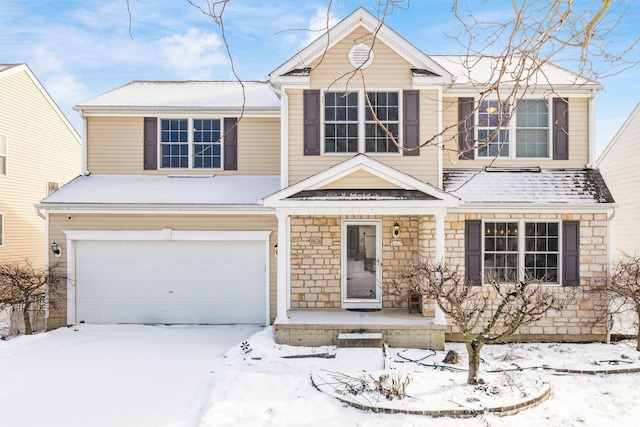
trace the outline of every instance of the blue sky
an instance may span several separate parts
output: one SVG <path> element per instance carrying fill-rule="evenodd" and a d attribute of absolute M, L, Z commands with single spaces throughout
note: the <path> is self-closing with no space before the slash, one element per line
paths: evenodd
<path fill-rule="evenodd" d="M 218 25 L 184 0 L 131 0 L 131 38 L 126 0 L 0 0 L 0 63 L 27 63 L 72 123 L 80 130 L 80 117 L 70 107 L 133 80 L 226 80 L 233 79 Z M 259 80 L 292 56 L 307 43 L 320 34 L 308 29 L 322 27 L 328 0 L 230 0 L 225 12 L 225 29 L 239 77 L 248 80 Z M 450 12 L 452 0 L 413 0 L 408 11 L 398 8 L 385 20 L 390 27 L 427 54 L 457 54 L 463 52 L 459 44 L 447 35 L 456 34 L 457 22 Z M 598 153 L 607 144 L 640 100 L 640 67 L 636 67 L 599 80 L 606 88 L 597 97 L 597 139 Z M 612 39 L 613 43 L 625 43 L 640 37 L 640 5 L 628 2 L 632 6 L 624 13 L 625 25 Z M 333 23 L 360 6 L 375 14 L 378 2 L 373 0 L 334 0 Z M 497 16 L 504 12 L 505 0 L 489 0 L 481 3 L 487 16 Z"/>

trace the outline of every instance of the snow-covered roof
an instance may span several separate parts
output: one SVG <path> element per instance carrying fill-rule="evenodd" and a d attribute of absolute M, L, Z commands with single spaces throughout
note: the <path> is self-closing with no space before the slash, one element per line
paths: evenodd
<path fill-rule="evenodd" d="M 202 175 L 180 176 L 120 175 L 91 175 L 78 177 L 40 202 L 40 207 L 49 207 L 63 205 L 96 205 L 100 206 L 111 205 L 175 205 L 248 206 L 259 206 L 259 200 L 280 189 L 280 176 L 222 176 Z"/>
<path fill-rule="evenodd" d="M 246 98 L 244 102 L 246 110 L 280 110 L 280 101 L 276 94 L 271 90 L 266 82 L 246 81 L 241 84 L 236 81 L 134 81 L 76 105 L 73 109 L 80 110 L 137 109 L 143 110 L 151 108 L 155 110 L 162 109 L 205 109 L 209 111 L 222 110 L 239 110 L 243 103 L 243 86 Z"/>
<path fill-rule="evenodd" d="M 4 71 L 8 69 L 16 67 L 23 64 L 0 64 L 0 72 Z"/>
<path fill-rule="evenodd" d="M 497 74 L 496 69 L 499 65 L 500 58 L 485 56 L 437 55 L 430 55 L 431 59 L 447 70 L 456 77 L 455 86 L 472 86 L 485 85 L 495 81 Z M 528 82 L 529 86 L 533 88 L 551 87 L 555 88 L 576 87 L 586 87 L 590 89 L 601 89 L 602 87 L 599 83 L 549 62 L 546 62 L 537 67 L 538 71 L 532 75 Z M 508 68 L 508 72 L 501 80 L 502 86 L 509 86 L 520 80 L 516 78 L 516 68 L 521 64 L 517 62 L 512 62 Z"/>
<path fill-rule="evenodd" d="M 526 168 L 521 169 L 505 168 L 488 168 L 484 169 L 444 169 L 444 187 L 445 191 L 458 197 L 464 202 L 469 203 L 564 203 L 591 204 L 614 203 L 614 200 L 601 175 L 597 169 L 548 169 Z"/>

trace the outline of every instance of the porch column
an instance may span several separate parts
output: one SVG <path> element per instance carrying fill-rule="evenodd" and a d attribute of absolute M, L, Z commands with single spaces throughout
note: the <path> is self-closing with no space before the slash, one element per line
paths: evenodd
<path fill-rule="evenodd" d="M 288 213 L 284 212 L 277 212 L 278 224 L 277 280 L 276 299 L 276 316 L 275 323 L 288 323 L 287 310 L 287 294 L 288 272 L 288 259 L 289 255 L 288 240 Z"/>
<path fill-rule="evenodd" d="M 435 260 L 436 264 L 445 262 L 445 219 L 446 213 L 442 212 L 443 213 L 435 213 Z M 437 303 L 435 305 L 435 311 L 434 324 L 447 324 L 444 314 Z"/>

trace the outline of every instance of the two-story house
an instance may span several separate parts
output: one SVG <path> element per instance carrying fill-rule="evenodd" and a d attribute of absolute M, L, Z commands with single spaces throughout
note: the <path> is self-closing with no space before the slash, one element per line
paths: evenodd
<path fill-rule="evenodd" d="M 446 332 L 455 339 L 455 328 L 446 325 L 436 305 L 425 301 L 419 314 L 409 313 L 407 297 L 385 292 L 385 283 L 418 255 L 457 266 L 480 287 L 486 274 L 511 282 L 529 273 L 557 290 L 560 298 L 572 298 L 565 309 L 519 331 L 520 339 L 591 340 L 605 338 L 606 299 L 595 292 L 575 293 L 576 286 L 587 291 L 607 275 L 607 227 L 614 203 L 597 170 L 592 169 L 594 96 L 601 86 L 550 64 L 545 79 L 531 85 L 504 128 L 496 130 L 497 98 L 480 101 L 479 88 L 464 70 L 462 58 L 426 55 L 363 9 L 358 9 L 279 67 L 261 82 L 133 82 L 75 106 L 84 118 L 84 174 L 38 205 L 49 217 L 49 241 L 57 243 L 70 275 L 66 289 L 51 289 L 51 296 L 67 301 L 49 314 L 49 327 L 78 323 L 273 323 L 278 343 L 314 345 L 335 343 L 339 331 L 365 330 L 381 331 L 389 345 L 443 347 Z M 482 133 L 500 135 L 479 146 Z"/>
<path fill-rule="evenodd" d="M 30 261 L 34 267 L 43 268 L 46 260 L 46 252 L 44 246 L 46 228 L 44 218 L 37 216 L 33 205 L 80 174 L 80 161 L 81 141 L 79 135 L 26 64 L 0 64 L 0 260 L 12 262 Z"/>

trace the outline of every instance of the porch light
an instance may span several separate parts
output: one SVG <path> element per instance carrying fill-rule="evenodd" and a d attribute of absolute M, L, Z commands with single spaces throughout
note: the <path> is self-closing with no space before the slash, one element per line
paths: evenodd
<path fill-rule="evenodd" d="M 50 247 L 55 257 L 60 257 L 62 252 L 62 250 L 58 244 L 54 241 L 51 245 Z"/>
<path fill-rule="evenodd" d="M 398 236 L 399 238 L 400 229 L 400 225 L 396 222 L 395 221 L 393 228 L 393 236 L 397 238 Z"/>
<path fill-rule="evenodd" d="M 277 243 L 273 246 L 274 250 L 274 254 L 276 258 L 278 255 L 278 245 Z"/>

